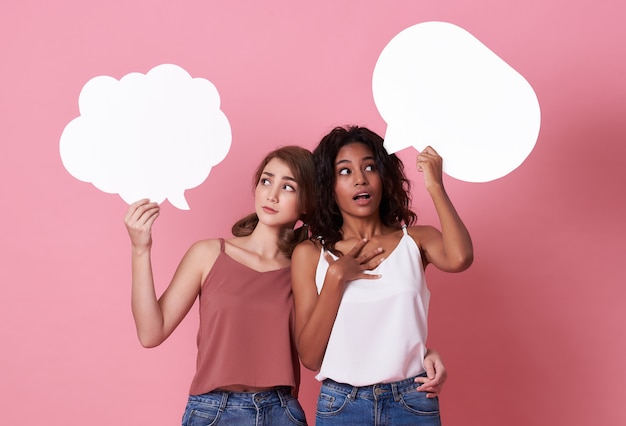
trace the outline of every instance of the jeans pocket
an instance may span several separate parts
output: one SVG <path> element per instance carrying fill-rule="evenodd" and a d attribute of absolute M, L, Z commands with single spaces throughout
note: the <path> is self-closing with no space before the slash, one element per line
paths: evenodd
<path fill-rule="evenodd" d="M 305 413 L 297 399 L 293 398 L 287 400 L 284 407 L 287 417 L 296 425 L 303 426 L 307 426 Z"/>
<path fill-rule="evenodd" d="M 413 391 L 402 393 L 401 401 L 403 408 L 417 415 L 430 416 L 439 416 L 439 402 L 438 398 L 426 398 L 426 393 L 413 390 Z"/>
<path fill-rule="evenodd" d="M 349 400 L 348 395 L 340 392 L 334 392 L 327 389 L 322 388 L 318 397 L 317 410 L 317 415 L 331 415 L 338 414 L 345 407 Z"/>
<path fill-rule="evenodd" d="M 187 405 L 183 418 L 182 426 L 210 426 L 216 424 L 218 418 L 220 413 L 219 406 L 215 406 L 208 404 L 204 404 L 190 401 Z"/>

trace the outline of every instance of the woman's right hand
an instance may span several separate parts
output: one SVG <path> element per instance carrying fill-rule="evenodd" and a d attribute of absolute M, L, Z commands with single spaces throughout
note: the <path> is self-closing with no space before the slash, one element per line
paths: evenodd
<path fill-rule="evenodd" d="M 385 258 L 371 260 L 382 253 L 383 249 L 379 247 L 365 254 L 360 254 L 368 241 L 366 239 L 362 239 L 345 255 L 335 261 L 327 251 L 325 257 L 329 265 L 328 274 L 334 275 L 341 281 L 346 283 L 358 279 L 377 279 L 382 276 L 365 272 L 375 269 Z"/>
<path fill-rule="evenodd" d="M 142 199 L 130 205 L 124 218 L 124 222 L 127 228 L 131 243 L 134 248 L 150 248 L 152 243 L 151 232 L 152 225 L 159 215 L 160 209 L 158 203 L 149 201 L 149 199 Z"/>

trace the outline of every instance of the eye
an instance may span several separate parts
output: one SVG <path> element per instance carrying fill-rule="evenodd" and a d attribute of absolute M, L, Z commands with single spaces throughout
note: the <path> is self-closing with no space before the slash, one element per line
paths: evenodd
<path fill-rule="evenodd" d="M 364 169 L 366 171 L 371 172 L 376 170 L 376 168 L 374 164 L 369 164 L 371 165 L 367 165 Z"/>
<path fill-rule="evenodd" d="M 342 168 L 338 170 L 338 174 L 341 175 L 347 175 L 351 173 L 351 171 L 347 168 Z"/>
<path fill-rule="evenodd" d="M 297 189 L 293 186 L 288 184 L 285 184 L 283 187 L 284 190 L 290 192 L 295 192 L 296 190 Z"/>
<path fill-rule="evenodd" d="M 265 178 L 260 178 L 259 183 L 261 185 L 266 186 L 271 185 L 271 183 L 269 179 Z"/>

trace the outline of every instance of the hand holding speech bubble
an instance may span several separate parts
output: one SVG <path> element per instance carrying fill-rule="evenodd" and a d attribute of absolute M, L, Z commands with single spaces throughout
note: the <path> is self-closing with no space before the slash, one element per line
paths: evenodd
<path fill-rule="evenodd" d="M 516 71 L 467 31 L 453 24 L 442 22 L 425 22 L 408 28 L 396 35 L 381 52 L 373 73 L 373 92 L 375 104 L 388 126 L 385 135 L 385 146 L 391 154 L 412 145 L 419 151 L 431 144 L 444 159 L 444 171 L 451 176 L 467 182 L 485 182 L 499 178 L 511 172 L 523 162 L 534 148 L 540 128 L 540 110 L 536 94 L 528 82 Z"/>
<path fill-rule="evenodd" d="M 219 92 L 209 80 L 192 77 L 181 67 L 171 64 L 164 64 L 153 68 L 147 74 L 131 73 L 118 80 L 108 76 L 95 77 L 86 83 L 79 96 L 80 116 L 68 123 L 60 137 L 60 153 L 63 164 L 69 173 L 79 180 L 91 183 L 105 193 L 117 193 L 129 204 L 141 198 L 148 198 L 159 203 L 167 199 L 177 208 L 186 210 L 190 209 L 184 197 L 184 190 L 200 185 L 208 176 L 213 166 L 224 159 L 230 148 L 232 137 L 230 125 L 226 116 L 221 110 Z"/>

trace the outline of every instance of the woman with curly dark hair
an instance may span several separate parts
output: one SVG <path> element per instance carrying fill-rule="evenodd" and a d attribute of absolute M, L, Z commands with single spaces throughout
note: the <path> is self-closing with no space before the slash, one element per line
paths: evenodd
<path fill-rule="evenodd" d="M 301 361 L 305 367 L 318 372 L 316 378 L 322 382 L 316 414 L 316 424 L 405 424 L 440 425 L 438 393 L 445 376 L 429 374 L 434 370 L 441 372 L 442 366 L 426 359 L 427 322 L 429 295 L 423 271 L 430 264 L 446 272 L 459 272 L 468 268 L 473 260 L 473 249 L 469 234 L 444 189 L 442 177 L 442 158 L 429 146 L 417 156 L 417 170 L 423 173 L 425 187 L 432 199 L 440 219 L 441 231 L 432 226 L 415 224 L 417 217 L 411 209 L 410 183 L 404 173 L 404 166 L 400 159 L 387 153 L 381 137 L 366 127 L 336 127 L 323 138 L 313 154 L 316 166 L 316 209 L 310 224 L 313 238 L 297 246 L 292 257 L 292 282 L 296 315 L 296 343 Z"/>

